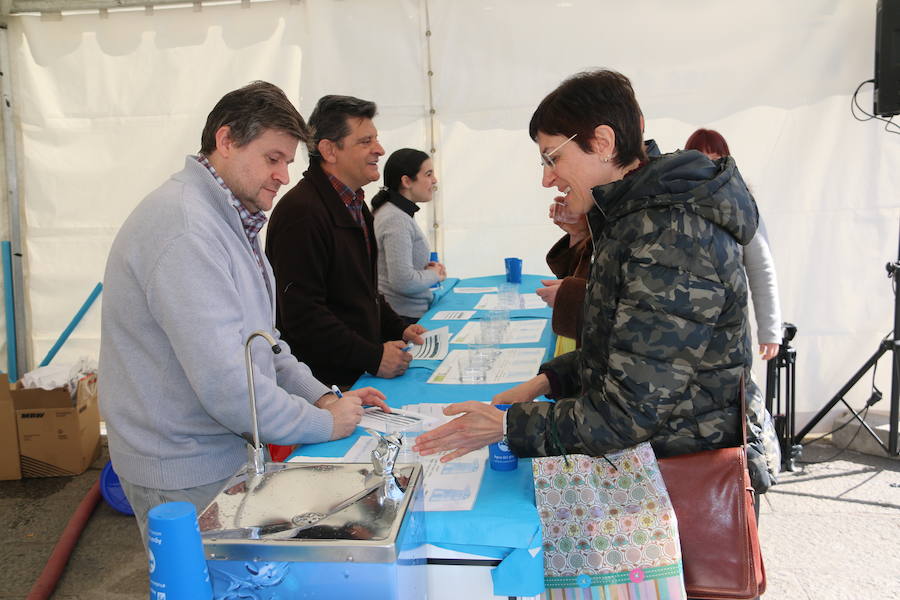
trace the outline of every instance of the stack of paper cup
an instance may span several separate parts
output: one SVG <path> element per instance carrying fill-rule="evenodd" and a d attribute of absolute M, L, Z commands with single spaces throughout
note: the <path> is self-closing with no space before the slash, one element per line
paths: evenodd
<path fill-rule="evenodd" d="M 155 507 L 148 512 L 148 550 L 150 581 L 150 600 L 211 600 L 212 589 L 201 540 L 194 506 L 187 502 L 170 502 Z"/>

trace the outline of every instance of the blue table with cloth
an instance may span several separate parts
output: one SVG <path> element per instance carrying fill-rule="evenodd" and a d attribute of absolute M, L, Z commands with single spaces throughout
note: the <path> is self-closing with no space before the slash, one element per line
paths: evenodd
<path fill-rule="evenodd" d="M 506 472 L 495 471 L 486 466 L 477 501 L 471 511 L 426 512 L 426 542 L 445 549 L 502 560 L 492 572 L 494 594 L 500 596 L 534 596 L 544 590 L 540 523 L 535 506 L 531 464 L 530 459 L 520 459 L 518 469 Z M 468 400 L 490 401 L 494 395 L 516 384 L 426 384 L 440 360 L 414 360 L 405 374 L 397 379 L 383 379 L 365 374 L 357 381 L 354 388 L 369 386 L 376 387 L 386 395 L 388 404 L 393 407 L 419 403 L 450 403 Z M 419 322 L 429 330 L 448 326 L 452 336 L 465 326 L 466 320 L 432 320 L 437 311 L 473 310 L 482 295 L 478 293 L 454 293 L 453 287 L 493 287 L 506 280 L 502 275 L 444 281 L 430 309 Z M 555 340 L 549 321 L 552 315 L 552 308 L 510 310 L 510 319 L 548 319 L 540 343 L 508 345 L 502 347 L 542 347 L 546 349 L 544 361 L 552 356 Z M 300 447 L 291 456 L 342 457 L 364 432 L 358 427 L 354 434 L 342 440 Z M 533 293 L 545 276 L 523 275 L 519 293 Z M 476 311 L 471 320 L 486 318 L 486 311 Z"/>

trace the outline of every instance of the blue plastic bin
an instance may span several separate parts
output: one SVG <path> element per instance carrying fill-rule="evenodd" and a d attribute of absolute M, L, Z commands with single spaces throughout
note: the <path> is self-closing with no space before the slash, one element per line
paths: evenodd
<path fill-rule="evenodd" d="M 100 478 L 100 490 L 104 499 L 112 508 L 125 515 L 133 516 L 134 512 L 125 494 L 118 477 L 115 472 L 110 460 L 102 470 Z"/>

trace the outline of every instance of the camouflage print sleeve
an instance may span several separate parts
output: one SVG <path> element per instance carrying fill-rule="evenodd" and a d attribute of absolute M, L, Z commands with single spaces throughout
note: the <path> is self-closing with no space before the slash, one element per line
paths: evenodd
<path fill-rule="evenodd" d="M 644 238 L 631 246 L 629 258 L 619 265 L 621 276 L 617 302 L 604 352 L 587 353 L 583 345 L 580 366 L 587 389 L 580 396 L 552 403 L 533 403 L 516 405 L 510 409 L 507 421 L 511 449 L 521 456 L 549 455 L 565 452 L 598 455 L 660 436 L 677 440 L 680 434 L 691 439 L 705 436 L 697 427 L 690 402 L 682 400 L 707 393 L 696 389 L 695 374 L 703 359 L 726 300 L 726 291 L 701 236 L 688 234 L 691 230 L 690 224 L 653 231 L 651 240 Z"/>

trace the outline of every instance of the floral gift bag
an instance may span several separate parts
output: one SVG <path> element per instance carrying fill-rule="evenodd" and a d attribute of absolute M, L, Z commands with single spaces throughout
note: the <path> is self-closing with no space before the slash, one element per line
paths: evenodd
<path fill-rule="evenodd" d="M 549 600 L 575 599 L 582 600 L 682 600 L 686 598 L 676 518 L 650 443 L 643 444 L 599 458 L 580 455 L 532 459 L 536 502 L 542 525 L 546 589 L 541 598 Z"/>

